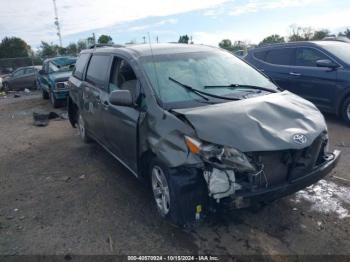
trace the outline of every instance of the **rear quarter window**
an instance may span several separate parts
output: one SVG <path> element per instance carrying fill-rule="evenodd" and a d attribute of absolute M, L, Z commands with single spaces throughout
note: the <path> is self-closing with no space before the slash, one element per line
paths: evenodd
<path fill-rule="evenodd" d="M 81 54 L 78 59 L 76 63 L 75 68 L 73 72 L 73 75 L 77 78 L 81 80 L 83 79 L 83 75 L 85 67 L 89 59 L 90 55 L 91 54 L 85 53 L 87 54 Z"/>
<path fill-rule="evenodd" d="M 264 62 L 267 52 L 268 51 L 257 51 L 253 53 L 254 57 L 260 60 L 263 60 Z"/>

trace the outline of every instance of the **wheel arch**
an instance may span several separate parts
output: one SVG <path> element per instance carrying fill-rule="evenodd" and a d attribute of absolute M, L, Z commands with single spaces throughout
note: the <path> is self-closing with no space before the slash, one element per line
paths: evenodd
<path fill-rule="evenodd" d="M 342 112 L 342 108 L 345 101 L 349 98 L 350 98 L 350 87 L 349 89 L 346 93 L 342 95 L 341 99 L 339 99 L 339 101 L 337 105 L 337 110 L 336 112 L 338 116 L 341 116 Z"/>

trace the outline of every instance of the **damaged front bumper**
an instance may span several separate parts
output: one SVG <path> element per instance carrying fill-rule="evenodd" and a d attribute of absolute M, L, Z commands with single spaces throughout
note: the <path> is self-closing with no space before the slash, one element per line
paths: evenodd
<path fill-rule="evenodd" d="M 269 202 L 278 199 L 296 192 L 315 183 L 327 175 L 337 164 L 339 160 L 341 152 L 339 150 L 335 150 L 328 155 L 326 160 L 320 165 L 316 167 L 310 172 L 304 175 L 294 179 L 289 180 L 284 183 L 277 186 L 270 187 L 266 188 L 261 188 L 248 192 L 241 192 L 237 191 L 235 194 L 228 197 L 221 202 L 228 204 L 232 208 L 240 208 L 249 206 L 255 203 L 260 203 Z"/>

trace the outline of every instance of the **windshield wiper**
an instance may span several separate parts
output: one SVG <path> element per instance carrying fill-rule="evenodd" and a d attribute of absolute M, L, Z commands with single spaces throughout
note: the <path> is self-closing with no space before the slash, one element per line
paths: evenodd
<path fill-rule="evenodd" d="M 237 98 L 232 98 L 221 96 L 216 95 L 202 91 L 201 91 L 190 86 L 182 83 L 176 80 L 171 77 L 169 77 L 169 80 L 175 83 L 189 91 L 190 91 L 196 94 L 201 97 L 207 101 L 209 100 L 207 97 L 207 96 L 219 99 L 234 100 L 232 101 L 241 100 Z"/>
<path fill-rule="evenodd" d="M 203 87 L 206 89 L 223 88 L 229 88 L 234 89 L 238 88 L 255 89 L 269 92 L 276 93 L 277 91 L 275 90 L 263 87 L 251 85 L 241 84 L 232 84 L 228 85 L 208 85 Z"/>

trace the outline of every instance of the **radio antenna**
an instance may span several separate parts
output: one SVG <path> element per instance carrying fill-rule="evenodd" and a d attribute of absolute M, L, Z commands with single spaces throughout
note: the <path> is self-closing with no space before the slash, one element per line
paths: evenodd
<path fill-rule="evenodd" d="M 151 52 L 153 68 L 154 68 L 154 72 L 156 80 L 157 88 L 159 92 L 160 96 L 161 97 L 162 97 L 161 92 L 162 92 L 160 88 L 158 75 L 157 68 L 155 61 L 154 55 L 152 47 L 150 34 L 148 31 L 148 39 Z M 162 103 L 161 101 L 158 102 Z"/>

